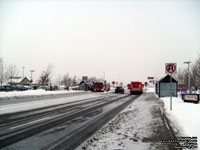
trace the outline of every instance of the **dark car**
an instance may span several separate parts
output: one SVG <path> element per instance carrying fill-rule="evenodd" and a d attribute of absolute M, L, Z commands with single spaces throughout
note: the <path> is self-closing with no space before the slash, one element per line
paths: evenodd
<path fill-rule="evenodd" d="M 5 86 L 0 86 L 0 91 L 9 92 L 9 91 L 13 91 L 13 88 L 12 87 L 8 85 L 3 85 Z"/>
<path fill-rule="evenodd" d="M 69 86 L 65 86 L 67 87 L 64 87 L 64 90 L 69 90 Z"/>
<path fill-rule="evenodd" d="M 53 86 L 52 90 L 55 90 L 53 91 L 58 90 L 59 90 L 59 87 L 57 86 Z"/>
<path fill-rule="evenodd" d="M 19 91 L 26 91 L 30 89 L 29 87 L 25 86 L 17 86 L 16 90 Z"/>
<path fill-rule="evenodd" d="M 119 93 L 124 94 L 124 88 L 120 86 L 119 86 L 115 88 L 115 93 Z"/>

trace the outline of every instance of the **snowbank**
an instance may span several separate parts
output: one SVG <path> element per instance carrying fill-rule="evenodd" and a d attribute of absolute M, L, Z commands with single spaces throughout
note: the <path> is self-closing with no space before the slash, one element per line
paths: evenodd
<path fill-rule="evenodd" d="M 68 93 L 83 92 L 81 91 L 76 91 L 72 90 L 68 91 L 67 90 L 59 91 L 46 91 L 42 89 L 38 89 L 40 90 L 34 90 L 20 91 L 4 92 L 0 92 L 0 99 L 16 98 L 25 97 L 37 96 L 48 95 L 66 94 Z"/>
<path fill-rule="evenodd" d="M 79 101 L 81 100 L 85 100 L 91 98 L 99 97 L 99 95 L 95 94 L 88 94 L 86 95 L 78 95 L 66 98 L 67 97 L 56 98 L 56 100 L 52 99 L 47 99 L 39 101 L 32 101 L 23 103 L 9 104 L 0 106 L 0 115 L 11 113 L 24 111 L 36 109 L 47 107 L 48 107 L 61 104 L 65 104 L 71 102 Z"/>
<path fill-rule="evenodd" d="M 164 98 L 161 98 L 164 103 L 164 107 L 167 115 L 171 122 L 172 126 L 174 126 L 175 132 L 179 133 L 180 135 L 178 136 L 196 137 L 198 138 L 198 146 L 200 150 L 200 148 L 200 108 L 200 102 L 199 104 L 191 103 L 184 102 L 179 96 L 178 98 L 174 97 L 172 99 L 172 111 L 170 111 L 170 98 L 168 97 Z M 177 132 L 176 130 L 177 128 Z"/>

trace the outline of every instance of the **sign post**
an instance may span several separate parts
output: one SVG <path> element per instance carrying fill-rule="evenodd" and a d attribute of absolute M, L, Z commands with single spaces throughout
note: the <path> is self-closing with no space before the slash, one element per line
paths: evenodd
<path fill-rule="evenodd" d="M 172 111 L 172 74 L 170 74 L 170 111 Z"/>
<path fill-rule="evenodd" d="M 177 66 L 176 63 L 166 63 L 165 66 L 165 70 L 166 74 L 170 74 L 170 111 L 172 111 L 172 74 L 175 74 L 177 72 L 177 68 L 176 70 Z"/>

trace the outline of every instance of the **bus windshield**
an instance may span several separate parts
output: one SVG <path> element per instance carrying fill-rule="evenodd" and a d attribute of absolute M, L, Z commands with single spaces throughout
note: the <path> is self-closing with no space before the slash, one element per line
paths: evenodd
<path fill-rule="evenodd" d="M 100 87 L 98 88 L 103 88 L 104 87 L 103 83 L 95 83 L 94 86 L 96 88 Z"/>

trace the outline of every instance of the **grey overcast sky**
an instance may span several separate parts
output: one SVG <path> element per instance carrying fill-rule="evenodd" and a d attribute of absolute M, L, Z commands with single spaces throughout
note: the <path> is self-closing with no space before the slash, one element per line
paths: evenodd
<path fill-rule="evenodd" d="M 25 75 L 30 77 L 30 69 L 36 70 L 33 76 L 36 80 L 49 63 L 54 66 L 53 74 L 55 78 L 68 72 L 72 77 L 86 75 L 90 76 L 103 77 L 105 72 L 106 79 L 109 81 L 122 81 L 126 83 L 132 80 L 146 81 L 148 76 L 161 77 L 165 76 L 165 63 L 172 62 L 176 62 L 179 68 L 187 68 L 182 62 L 190 60 L 194 62 L 200 51 L 200 0 L 0 0 L 0 54 L 7 64 L 11 63 L 16 65 L 20 71 L 19 74 L 22 75 L 22 66 L 25 66 Z"/>

